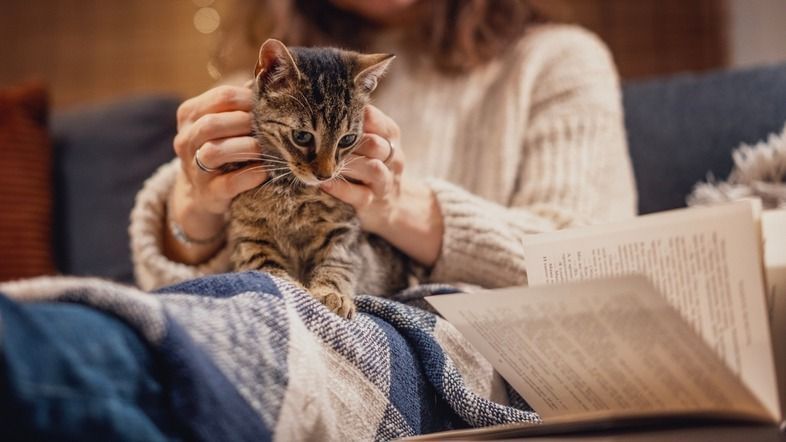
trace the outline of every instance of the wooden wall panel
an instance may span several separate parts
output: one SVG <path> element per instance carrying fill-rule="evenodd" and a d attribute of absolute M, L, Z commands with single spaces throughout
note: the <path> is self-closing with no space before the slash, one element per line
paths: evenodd
<path fill-rule="evenodd" d="M 213 82 L 206 70 L 211 38 L 194 30 L 192 18 L 197 6 L 189 0 L 25 0 L 4 3 L 0 17 L 0 54 L 3 64 L 0 70 L 0 85 L 15 83 L 31 77 L 41 78 L 49 82 L 55 106 L 60 107 L 142 92 L 169 91 L 180 94 L 191 94 L 203 90 Z"/>
<path fill-rule="evenodd" d="M 220 10 L 231 6 L 233 0 L 21 0 L 4 2 L 0 16 L 0 86 L 37 76 L 50 84 L 55 107 L 63 107 L 142 92 L 169 91 L 185 97 L 201 92 L 214 83 L 206 69 L 215 35 L 200 34 L 193 26 L 193 17 L 199 5 L 209 4 Z M 598 33 L 610 46 L 624 78 L 635 78 L 684 71 L 716 68 L 726 65 L 724 1 L 720 0 L 535 0 L 557 19 L 582 24 Z"/>
<path fill-rule="evenodd" d="M 578 23 L 598 33 L 610 47 L 623 77 L 632 78 L 652 76 L 685 71 L 697 71 L 719 68 L 727 65 L 726 25 L 727 21 L 725 1 L 719 0 L 546 0 L 538 2 L 539 6 L 559 20 Z"/>

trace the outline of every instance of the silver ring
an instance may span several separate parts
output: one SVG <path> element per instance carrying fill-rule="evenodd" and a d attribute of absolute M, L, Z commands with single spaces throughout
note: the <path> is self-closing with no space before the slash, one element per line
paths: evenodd
<path fill-rule="evenodd" d="M 387 156 L 383 161 L 384 164 L 387 164 L 389 160 L 393 157 L 395 150 L 394 144 L 388 139 L 384 138 L 388 143 L 389 145 L 389 152 Z"/>
<path fill-rule="evenodd" d="M 200 146 L 195 152 L 194 157 L 194 161 L 197 167 L 201 170 L 207 173 L 212 173 L 216 172 L 220 170 L 220 168 L 213 168 L 207 167 L 204 163 L 203 164 L 199 158 L 199 152 L 201 148 Z"/>

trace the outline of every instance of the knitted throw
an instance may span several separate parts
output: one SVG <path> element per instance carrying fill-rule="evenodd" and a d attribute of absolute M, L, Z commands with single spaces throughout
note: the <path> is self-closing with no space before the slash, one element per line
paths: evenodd
<path fill-rule="evenodd" d="M 688 205 L 702 205 L 725 202 L 750 197 L 757 197 L 761 199 L 765 209 L 786 208 L 786 125 L 780 134 L 771 134 L 768 139 L 751 146 L 744 144 L 737 148 L 732 154 L 734 162 L 734 166 L 726 182 L 718 182 L 710 175 L 707 183 L 698 183 L 687 199 Z"/>
<path fill-rule="evenodd" d="M 154 294 L 96 279 L 55 277 L 32 279 L 0 285 L 0 291 L 16 300 L 28 302 L 54 301 L 82 303 L 111 313 L 123 319 L 140 333 L 163 363 L 167 378 L 177 380 L 170 386 L 178 399 L 172 414 L 200 440 L 384 440 L 449 429 L 517 422 L 539 422 L 539 417 L 517 397 L 509 398 L 517 407 L 492 402 L 491 396 L 504 403 L 508 398 L 505 384 L 452 326 L 429 312 L 391 300 L 363 295 L 357 298 L 358 317 L 350 321 L 339 318 L 304 292 L 286 282 L 258 272 L 206 276 L 162 289 Z M 411 289 L 400 296 L 405 301 L 455 290 L 446 286 L 432 285 Z"/>

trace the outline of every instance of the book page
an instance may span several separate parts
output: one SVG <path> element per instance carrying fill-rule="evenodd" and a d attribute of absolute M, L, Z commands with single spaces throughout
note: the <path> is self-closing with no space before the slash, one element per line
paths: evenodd
<path fill-rule="evenodd" d="M 786 209 L 762 212 L 761 222 L 764 250 L 764 261 L 766 288 L 772 333 L 776 369 L 782 410 L 786 408 Z"/>
<path fill-rule="evenodd" d="M 517 392 L 548 422 L 555 419 L 579 420 L 640 415 L 650 413 L 701 412 L 738 413 L 742 416 L 757 416 L 761 419 L 772 419 L 769 414 L 720 359 L 657 292 L 643 276 L 630 276 L 607 280 L 599 280 L 532 288 L 509 288 L 470 294 L 434 296 L 425 298 L 484 355 Z"/>
<path fill-rule="evenodd" d="M 531 286 L 635 273 L 646 275 L 658 290 L 682 315 L 771 412 L 773 416 L 781 416 L 777 387 L 763 278 L 757 201 L 749 200 L 717 206 L 689 208 L 643 216 L 629 221 L 529 236 L 523 241 Z"/>

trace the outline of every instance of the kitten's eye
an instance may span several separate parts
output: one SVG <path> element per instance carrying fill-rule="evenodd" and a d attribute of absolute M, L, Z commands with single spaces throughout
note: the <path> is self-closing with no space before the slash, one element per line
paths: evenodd
<path fill-rule="evenodd" d="M 304 147 L 308 147 L 312 143 L 313 139 L 313 135 L 309 132 L 298 130 L 292 130 L 292 138 L 294 142 L 300 146 Z"/>
<path fill-rule="evenodd" d="M 341 148 L 346 148 L 352 146 L 355 142 L 357 138 L 356 134 L 349 134 L 344 136 L 339 140 L 338 145 Z"/>

